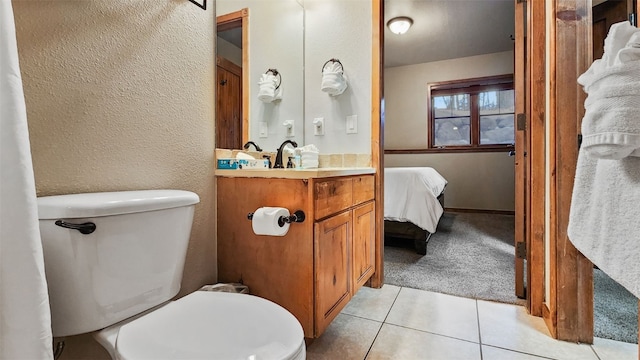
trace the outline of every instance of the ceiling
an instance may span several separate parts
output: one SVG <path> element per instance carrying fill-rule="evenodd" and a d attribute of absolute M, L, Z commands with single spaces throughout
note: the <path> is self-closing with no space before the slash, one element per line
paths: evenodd
<path fill-rule="evenodd" d="M 398 16 L 407 16 L 413 18 L 413 25 L 405 35 L 395 35 L 385 26 L 384 41 L 384 55 L 385 67 L 401 66 L 504 51 L 513 50 L 514 43 L 511 37 L 514 33 L 514 21 L 515 15 L 514 0 L 384 0 L 385 24 L 392 18 Z"/>
<path fill-rule="evenodd" d="M 240 26 L 239 28 L 235 28 L 224 31 L 219 32 L 218 31 L 217 36 L 229 42 L 239 48 L 242 48 L 242 29 Z"/>
<path fill-rule="evenodd" d="M 414 24 L 405 35 L 392 34 L 386 26 L 384 35 L 385 67 L 394 67 L 477 55 L 512 50 L 514 44 L 510 37 L 514 34 L 514 0 L 384 0 L 385 25 L 391 17 L 406 16 L 413 18 Z M 224 39 L 241 47 L 241 29 L 237 28 L 217 34 Z"/>

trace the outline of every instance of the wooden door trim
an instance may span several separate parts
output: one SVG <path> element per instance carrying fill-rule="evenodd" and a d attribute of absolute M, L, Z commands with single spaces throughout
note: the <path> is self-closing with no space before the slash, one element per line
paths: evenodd
<path fill-rule="evenodd" d="M 550 65 L 548 69 L 547 80 L 548 91 L 547 126 L 547 160 L 548 164 L 546 176 L 548 191 L 546 195 L 548 208 L 545 212 L 547 230 L 545 235 L 549 245 L 547 262 L 549 262 L 549 268 L 548 281 L 545 277 L 545 283 L 548 287 L 548 294 L 545 287 L 545 296 L 542 311 L 542 316 L 552 336 L 557 339 L 557 311 L 556 297 L 554 293 L 557 282 L 557 267 L 555 242 L 557 234 L 556 220 L 557 212 L 556 203 L 558 194 L 556 183 L 556 168 L 557 162 L 556 157 L 556 126 L 558 122 L 556 115 L 556 110 L 557 97 L 561 95 L 556 90 L 556 68 L 559 64 L 556 60 L 557 53 L 556 40 L 559 35 L 556 31 L 556 12 L 554 4 L 551 4 L 552 12 L 547 14 L 550 20 L 547 29 L 548 49 L 547 60 Z M 564 55 L 560 52 L 559 56 Z"/>
<path fill-rule="evenodd" d="M 242 143 L 249 141 L 249 119 L 250 115 L 249 96 L 249 54 L 249 8 L 245 8 L 228 14 L 221 15 L 216 17 L 216 32 L 223 31 L 238 27 L 242 28 L 242 101 Z"/>
<path fill-rule="evenodd" d="M 527 247 L 527 308 L 531 315 L 542 316 L 542 307 L 544 300 L 544 287 L 545 253 L 544 249 L 545 231 L 545 151 L 545 135 L 546 79 L 546 44 L 545 1 L 527 1 L 527 20 L 528 28 L 527 45 L 530 65 L 529 92 L 530 96 L 529 123 L 530 150 L 529 157 L 531 170 L 530 175 L 530 208 L 527 214 L 530 220 L 530 226 Z"/>
<path fill-rule="evenodd" d="M 372 0 L 372 45 L 371 108 L 371 142 L 372 166 L 376 168 L 375 181 L 375 271 L 371 278 L 369 283 L 371 287 L 378 288 L 384 284 L 384 207 L 383 201 L 384 195 L 384 171 L 383 144 L 384 122 L 382 110 L 382 104 L 384 100 L 383 87 L 383 51 L 384 41 L 383 37 L 384 15 L 383 0 Z"/>
<path fill-rule="evenodd" d="M 526 183 L 527 179 L 525 166 L 527 159 L 525 156 L 526 148 L 526 129 L 521 130 L 516 131 L 516 147 L 514 171 L 515 171 L 515 241 L 514 245 L 517 250 L 517 244 L 522 243 L 526 244 L 526 221 L 525 192 L 527 188 Z M 524 13 L 526 4 L 524 2 L 516 3 L 515 8 L 515 28 L 514 72 L 515 108 L 516 114 L 524 114 L 526 123 L 527 108 L 526 110 L 526 67 L 525 44 L 526 38 L 524 30 L 525 22 Z M 526 295 L 524 287 L 524 260 L 515 255 L 515 286 L 516 296 L 524 299 Z"/>
<path fill-rule="evenodd" d="M 225 58 L 220 56 L 216 56 L 216 64 L 222 68 L 240 77 L 242 74 L 242 68 L 229 60 Z"/>
<path fill-rule="evenodd" d="M 586 343 L 593 343 L 593 265 L 570 243 L 567 233 L 570 205 L 578 153 L 577 136 L 580 131 L 580 122 L 583 115 L 585 94 L 577 83 L 577 77 L 588 69 L 592 61 L 592 36 L 591 29 L 592 15 L 591 0 L 556 0 L 550 11 L 549 16 L 553 16 L 555 30 L 551 61 L 554 80 L 550 95 L 552 100 L 555 121 L 553 131 L 555 135 L 554 141 L 549 145 L 554 148 L 555 174 L 554 185 L 558 191 L 552 199 L 554 207 L 551 217 L 555 231 L 550 243 L 551 278 L 550 285 L 550 295 L 547 301 L 548 311 L 544 319 L 556 339 Z"/>

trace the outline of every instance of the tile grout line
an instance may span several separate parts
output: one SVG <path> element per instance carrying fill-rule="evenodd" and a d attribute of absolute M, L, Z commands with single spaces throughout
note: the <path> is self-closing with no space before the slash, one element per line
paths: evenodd
<path fill-rule="evenodd" d="M 591 349 L 596 356 L 597 359 L 600 360 L 601 360 L 600 356 L 599 355 L 596 350 L 595 350 L 593 346 L 595 344 L 589 344 L 590 349 Z M 639 358 L 640 360 L 640 357 Z"/>
<path fill-rule="evenodd" d="M 398 297 L 402 288 L 403 287 L 399 287 L 399 290 L 392 303 L 380 326 L 380 327 L 377 332 L 363 359 L 364 360 L 367 358 L 381 330 L 386 321 L 386 320 Z"/>
<path fill-rule="evenodd" d="M 508 348 L 499 346 L 487 344 L 486 346 L 489 347 L 500 349 L 512 352 L 514 352 L 546 359 L 555 360 L 552 358 L 527 352 Z M 478 299 L 476 299 L 477 320 L 478 322 L 478 333 L 480 342 L 480 348 L 481 360 L 483 360 L 482 345 L 481 331 L 480 320 L 480 315 Z M 598 360 L 602 360 L 599 358 L 598 356 Z"/>
<path fill-rule="evenodd" d="M 479 342 L 478 342 L 480 353 L 480 360 L 483 360 L 482 341 L 481 331 L 480 322 L 479 307 L 477 298 L 476 300 L 475 298 L 476 315 L 478 330 L 478 338 Z"/>
<path fill-rule="evenodd" d="M 516 350 L 504 347 L 486 344 L 485 346 L 497 349 L 505 350 L 505 351 L 517 353 L 531 356 L 542 359 L 557 360 L 556 358 L 552 358 L 547 356 L 539 355 L 519 350 Z"/>
<path fill-rule="evenodd" d="M 474 344 L 480 344 L 477 342 L 466 339 L 461 338 L 452 336 L 450 335 L 446 335 L 430 331 L 423 330 L 401 325 L 390 323 L 384 323 L 392 326 L 400 328 L 405 329 L 436 336 L 464 342 Z"/>

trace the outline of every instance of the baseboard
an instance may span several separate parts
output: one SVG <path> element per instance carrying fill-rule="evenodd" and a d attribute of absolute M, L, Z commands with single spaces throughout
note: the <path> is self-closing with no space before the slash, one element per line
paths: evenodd
<path fill-rule="evenodd" d="M 511 215 L 515 215 L 515 211 L 505 210 L 500 210 L 480 209 L 476 209 L 454 208 L 446 207 L 445 206 L 444 211 L 448 212 L 469 213 L 483 213 L 494 214 Z"/>

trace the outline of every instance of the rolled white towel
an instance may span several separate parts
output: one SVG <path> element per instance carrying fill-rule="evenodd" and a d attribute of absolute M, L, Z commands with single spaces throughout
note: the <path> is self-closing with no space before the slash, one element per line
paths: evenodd
<path fill-rule="evenodd" d="M 342 65 L 338 62 L 333 62 L 326 65 L 323 69 L 323 74 L 321 86 L 321 90 L 333 96 L 336 96 L 341 94 L 346 90 L 347 86 L 347 80 L 345 75 L 343 69 Z"/>
<path fill-rule="evenodd" d="M 275 89 L 276 87 L 276 78 L 273 74 L 269 73 L 267 74 L 262 74 L 260 81 L 258 82 L 259 88 L 258 95 L 258 99 L 263 102 L 268 103 L 272 102 L 276 95 Z"/>
<path fill-rule="evenodd" d="M 346 79 L 343 74 L 339 73 L 324 73 L 323 76 L 321 86 L 321 90 L 333 96 L 336 96 L 341 94 L 345 91 L 347 87 L 347 83 Z"/>
<path fill-rule="evenodd" d="M 283 89 L 281 84 L 280 86 L 275 89 L 275 97 L 274 95 L 273 101 L 282 100 L 283 94 Z"/>

